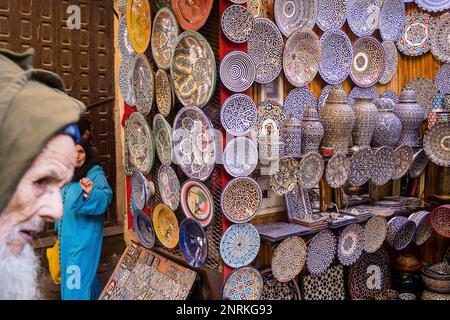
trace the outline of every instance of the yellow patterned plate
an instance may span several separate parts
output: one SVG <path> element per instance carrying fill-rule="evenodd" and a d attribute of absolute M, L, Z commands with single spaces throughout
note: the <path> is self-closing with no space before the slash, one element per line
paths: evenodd
<path fill-rule="evenodd" d="M 163 204 L 158 204 L 154 210 L 152 219 L 156 235 L 159 241 L 167 248 L 172 249 L 176 247 L 179 241 L 179 228 L 178 221 L 175 215 L 171 209 L 167 205 Z"/>
<path fill-rule="evenodd" d="M 128 0 L 126 11 L 126 19 L 128 34 L 132 45 L 134 49 L 137 53 L 144 53 L 146 50 L 149 44 L 151 36 L 151 9 L 147 0 Z"/>

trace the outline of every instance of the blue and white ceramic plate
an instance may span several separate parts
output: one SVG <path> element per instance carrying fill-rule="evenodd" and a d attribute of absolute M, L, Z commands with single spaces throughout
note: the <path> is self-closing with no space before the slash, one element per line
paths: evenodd
<path fill-rule="evenodd" d="M 205 232 L 200 224 L 196 220 L 187 218 L 181 223 L 180 227 L 180 231 L 179 246 L 182 253 L 187 263 L 192 266 L 197 268 L 203 266 L 206 260 L 208 252 L 207 238 Z"/>
<path fill-rule="evenodd" d="M 257 256 L 260 248 L 260 237 L 256 228 L 251 223 L 244 223 L 242 224 L 234 224 L 227 228 L 222 236 L 220 244 L 220 254 L 224 263 L 233 268 L 237 268 L 249 265 Z"/>

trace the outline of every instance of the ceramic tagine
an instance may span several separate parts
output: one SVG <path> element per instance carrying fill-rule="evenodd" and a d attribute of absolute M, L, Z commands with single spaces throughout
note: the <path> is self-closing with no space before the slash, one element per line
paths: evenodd
<path fill-rule="evenodd" d="M 374 131 L 377 124 L 376 119 L 377 121 L 378 110 L 376 106 L 372 103 L 373 97 L 363 96 L 357 96 L 352 106 L 353 111 L 355 112 L 356 118 L 355 124 L 352 133 L 354 148 L 356 150 L 362 147 L 370 146 Z"/>
<path fill-rule="evenodd" d="M 405 145 L 413 147 L 419 145 L 419 129 L 423 121 L 426 117 L 426 111 L 417 103 L 417 99 L 416 94 L 413 88 L 408 85 L 401 93 L 399 99 L 399 103 L 395 107 L 394 112 L 400 120 L 402 124 L 402 132 L 400 138 L 398 142 L 399 145 Z"/>
<path fill-rule="evenodd" d="M 284 143 L 284 156 L 296 158 L 301 158 L 301 140 L 302 136 L 301 125 L 300 121 L 294 117 L 290 117 L 290 119 L 284 123 L 281 129 L 281 138 Z"/>
<path fill-rule="evenodd" d="M 348 149 L 349 137 L 353 129 L 356 118 L 354 111 L 347 103 L 347 97 L 342 87 L 339 85 L 332 88 L 326 100 L 324 105 L 319 112 L 319 118 L 324 128 L 324 137 L 322 141 L 322 148 L 333 148 L 334 153 L 348 154 Z"/>
<path fill-rule="evenodd" d="M 392 147 L 396 147 L 402 131 L 402 124 L 399 118 L 393 113 L 395 104 L 393 100 L 389 98 L 378 98 L 374 100 L 374 102 L 378 109 L 378 113 L 376 121 L 376 124 L 372 139 L 372 143 L 375 147 L 388 146 Z"/>
<path fill-rule="evenodd" d="M 308 105 L 303 115 L 301 123 L 301 154 L 304 155 L 310 152 L 318 152 L 319 150 L 320 144 L 324 134 L 324 129 L 321 123 L 318 118 L 318 114 L 316 108 L 312 105 Z"/>

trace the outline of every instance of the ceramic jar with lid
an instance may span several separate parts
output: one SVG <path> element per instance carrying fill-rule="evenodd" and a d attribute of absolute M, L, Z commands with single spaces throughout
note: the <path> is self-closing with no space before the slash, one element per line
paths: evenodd
<path fill-rule="evenodd" d="M 283 155 L 288 157 L 299 158 L 301 157 L 301 141 L 302 135 L 301 126 L 301 122 L 294 117 L 290 117 L 290 119 L 284 123 L 281 129 L 281 138 L 284 143 L 284 151 Z"/>
<path fill-rule="evenodd" d="M 356 96 L 353 104 L 352 105 L 353 111 L 355 112 L 356 118 L 355 124 L 352 132 L 353 142 L 355 149 L 362 147 L 370 146 L 374 131 L 377 124 L 376 119 L 377 121 L 378 110 L 373 102 L 373 97 L 363 96 Z"/>
<path fill-rule="evenodd" d="M 312 105 L 308 105 L 303 115 L 301 123 L 301 154 L 302 156 L 310 152 L 318 152 L 319 150 L 320 144 L 324 134 L 324 129 L 321 123 L 318 118 L 318 114 L 316 108 Z"/>
<path fill-rule="evenodd" d="M 399 118 L 393 113 L 395 104 L 393 100 L 389 98 L 379 98 L 374 100 L 374 104 L 377 106 L 378 110 L 375 127 L 372 139 L 372 144 L 376 147 L 387 146 L 392 147 L 396 147 L 402 131 L 402 124 Z"/>
<path fill-rule="evenodd" d="M 403 145 L 411 146 L 413 147 L 419 145 L 419 129 L 423 121 L 426 117 L 426 112 L 417 102 L 416 93 L 412 87 L 408 85 L 401 93 L 399 99 L 399 103 L 395 107 L 394 111 L 395 115 L 399 118 L 402 124 L 402 132 L 399 139 L 398 144 Z"/>
<path fill-rule="evenodd" d="M 342 87 L 339 85 L 332 88 L 326 100 L 324 105 L 319 112 L 319 119 L 324 128 L 324 137 L 322 141 L 322 147 L 327 148 L 333 148 L 334 153 L 348 154 L 348 150 L 349 138 L 354 126 L 356 119 L 354 111 L 347 103 L 347 97 Z"/>

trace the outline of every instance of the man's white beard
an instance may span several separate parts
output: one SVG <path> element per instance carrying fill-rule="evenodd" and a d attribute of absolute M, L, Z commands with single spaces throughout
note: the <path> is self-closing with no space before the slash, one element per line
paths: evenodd
<path fill-rule="evenodd" d="M 12 237 L 20 237 L 17 230 L 6 237 L 0 238 L 0 299 L 5 300 L 34 300 L 39 298 L 38 283 L 37 278 L 39 267 L 39 261 L 35 254 L 33 248 L 30 244 L 26 244 L 20 254 L 16 256 L 10 253 L 7 247 L 8 240 L 12 239 Z"/>

